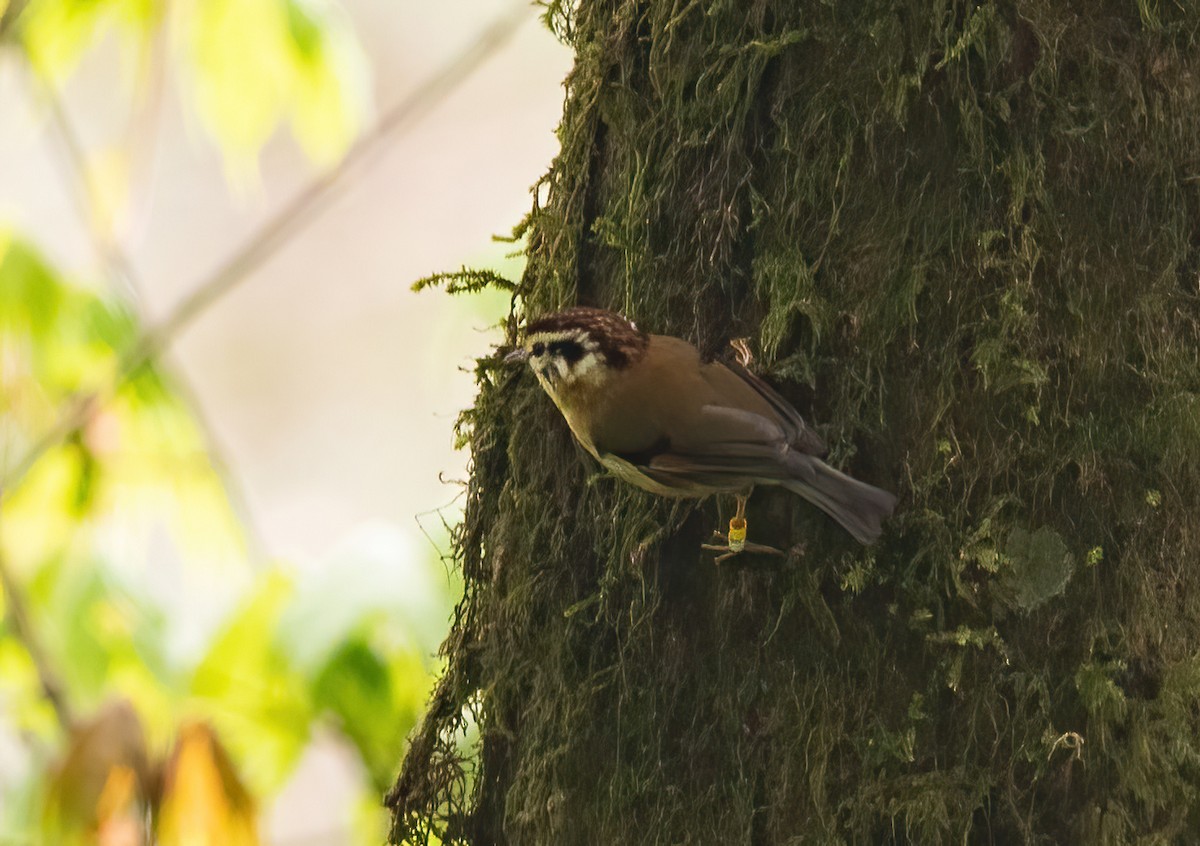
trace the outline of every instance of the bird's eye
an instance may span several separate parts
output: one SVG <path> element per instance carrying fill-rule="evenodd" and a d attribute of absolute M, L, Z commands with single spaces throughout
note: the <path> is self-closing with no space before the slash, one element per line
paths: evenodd
<path fill-rule="evenodd" d="M 537 357 L 542 355 L 545 351 L 545 343 L 539 342 L 534 344 L 531 351 L 533 356 Z"/>

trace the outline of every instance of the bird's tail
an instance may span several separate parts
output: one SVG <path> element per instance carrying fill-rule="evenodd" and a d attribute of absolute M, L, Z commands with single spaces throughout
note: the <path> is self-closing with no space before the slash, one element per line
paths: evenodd
<path fill-rule="evenodd" d="M 871 544 L 879 538 L 882 530 L 882 523 L 894 510 L 897 498 L 888 492 L 857 480 L 829 466 L 813 456 L 793 454 L 793 458 L 798 459 L 795 476 L 781 484 L 785 487 L 820 508 L 863 544 Z"/>

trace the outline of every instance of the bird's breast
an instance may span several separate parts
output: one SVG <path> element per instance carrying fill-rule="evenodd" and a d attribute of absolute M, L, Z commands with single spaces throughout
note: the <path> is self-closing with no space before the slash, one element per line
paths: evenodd
<path fill-rule="evenodd" d="M 600 456 L 595 443 L 593 429 L 591 422 L 591 411 L 595 399 L 587 396 L 587 392 L 576 390 L 567 390 L 555 389 L 545 384 L 546 391 L 562 415 L 575 438 L 588 452 L 598 459 Z"/>
<path fill-rule="evenodd" d="M 646 475 L 635 465 L 612 453 L 602 455 L 599 459 L 601 463 L 613 476 L 630 485 L 660 496 L 674 498 L 693 496 L 701 496 L 708 491 L 698 491 L 684 484 L 669 486 L 655 480 Z"/>

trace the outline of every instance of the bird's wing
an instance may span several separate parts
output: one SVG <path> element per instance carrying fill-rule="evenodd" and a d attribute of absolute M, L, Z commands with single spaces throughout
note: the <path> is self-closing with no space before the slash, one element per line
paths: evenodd
<path fill-rule="evenodd" d="M 788 443 L 805 453 L 822 457 L 829 451 L 821 438 L 810 428 L 791 404 L 763 380 L 737 361 L 730 361 L 725 365 L 769 404 L 786 427 Z"/>
<path fill-rule="evenodd" d="M 787 455 L 790 450 L 785 427 L 752 412 L 716 405 L 705 405 L 700 410 L 684 441 L 659 441 L 653 450 L 635 453 L 612 453 L 657 483 L 670 488 L 700 486 L 731 490 L 751 485 L 757 480 L 788 480 Z"/>
<path fill-rule="evenodd" d="M 773 420 L 753 411 L 719 404 L 709 403 L 700 407 L 685 431 L 678 434 L 672 441 L 675 451 L 695 455 L 741 455 L 749 452 L 771 454 L 782 452 L 789 444 L 790 428 L 785 422 Z"/>
<path fill-rule="evenodd" d="M 769 483 L 785 484 L 789 481 L 786 470 L 777 459 L 761 456 L 697 456 L 665 452 L 646 465 L 635 468 L 638 472 L 665 489 L 681 492 L 687 491 L 696 496 L 723 491 L 730 492 L 748 489 L 756 484 Z M 820 460 L 805 456 L 810 462 Z"/>

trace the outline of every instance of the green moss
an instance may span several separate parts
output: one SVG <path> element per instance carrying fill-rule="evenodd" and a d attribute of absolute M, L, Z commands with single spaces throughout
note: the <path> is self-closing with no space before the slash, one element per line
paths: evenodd
<path fill-rule="evenodd" d="M 996 584 L 996 591 L 1001 601 L 1023 611 L 1031 611 L 1063 593 L 1075 569 L 1074 560 L 1062 538 L 1055 532 L 1044 527 L 1032 533 L 1015 526 L 1009 533 L 1005 553 L 1006 566 Z"/>
<path fill-rule="evenodd" d="M 545 17 L 577 50 L 559 135 L 562 146 L 520 231 L 530 245 L 517 313 L 536 314 L 574 301 L 621 308 L 650 330 L 684 335 L 718 355 L 731 337 L 752 337 L 761 370 L 823 431 L 835 463 L 902 496 L 882 544 L 860 550 L 809 507 L 775 490 L 751 499 L 751 530 L 765 543 L 806 543 L 802 557 L 716 568 L 696 548 L 728 515 L 726 502 L 666 503 L 598 476 L 536 385 L 490 360 L 479 363 L 480 400 L 463 420 L 474 462 L 465 520 L 456 543 L 466 587 L 445 651 L 450 665 L 391 797 L 397 841 L 439 831 L 446 842 L 585 843 L 1169 842 L 1198 829 L 1200 560 L 1200 188 L 1200 17 L 1179 4 L 1102 2 L 682 3 L 549 3 Z M 455 744 L 468 715 L 483 737 L 476 763 L 464 762 Z"/>

